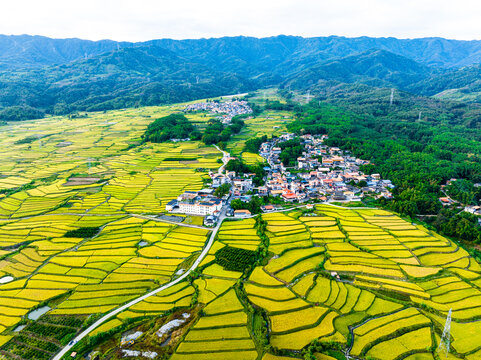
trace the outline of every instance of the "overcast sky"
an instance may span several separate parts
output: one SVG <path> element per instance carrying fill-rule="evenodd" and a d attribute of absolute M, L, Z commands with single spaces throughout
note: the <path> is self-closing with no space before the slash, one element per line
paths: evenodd
<path fill-rule="evenodd" d="M 378 37 L 389 36 L 407 38 L 437 36 L 458 39 L 481 39 L 481 1 L 477 0 L 318 0 L 140 0 L 133 1 L 120 0 L 1 0 L 0 5 L 0 34 L 32 34 L 60 38 L 75 37 L 94 40 L 105 39 L 139 41 L 161 38 L 197 38 L 241 35 L 261 37 L 281 34 L 307 36 L 318 36 L 339 35 L 352 37 L 365 35 Z"/>

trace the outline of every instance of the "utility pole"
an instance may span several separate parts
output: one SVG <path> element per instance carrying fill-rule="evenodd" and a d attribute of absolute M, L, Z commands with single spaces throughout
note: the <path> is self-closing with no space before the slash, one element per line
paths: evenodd
<path fill-rule="evenodd" d="M 451 336 L 450 331 L 451 325 L 452 309 L 450 309 L 448 313 L 445 325 L 441 339 L 437 350 L 439 353 L 444 352 L 445 352 L 445 356 L 447 360 L 448 356 L 450 348 L 450 340 Z"/>

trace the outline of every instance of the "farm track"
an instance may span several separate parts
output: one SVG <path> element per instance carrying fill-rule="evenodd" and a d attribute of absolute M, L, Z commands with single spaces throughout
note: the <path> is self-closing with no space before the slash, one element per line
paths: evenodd
<path fill-rule="evenodd" d="M 63 348 L 60 352 L 56 354 L 53 360 L 59 360 L 63 358 L 65 354 L 67 354 L 72 347 L 87 336 L 94 330 L 106 321 L 134 305 L 150 297 L 179 283 L 188 277 L 191 272 L 195 270 L 204 259 L 210 250 L 215 240 L 215 238 L 226 216 L 227 206 L 224 206 L 220 215 L 219 220 L 216 226 L 213 230 L 208 241 L 199 256 L 188 270 L 179 277 L 162 286 L 127 303 L 119 307 L 108 313 L 98 320 L 77 336 L 74 339 L 71 343 Z M 230 155 L 226 152 L 222 151 L 223 155 L 224 155 L 222 160 L 224 164 L 219 170 L 221 172 L 227 163 L 227 159 Z M 187 224 L 181 224 L 173 222 L 173 224 L 178 225 L 195 228 L 199 228 L 199 226 Z M 128 214 L 136 217 L 145 218 L 151 220 L 155 220 L 148 217 L 144 217 L 140 215 Z"/>
<path fill-rule="evenodd" d="M 205 227 L 197 225 L 187 224 L 166 220 L 144 215 L 128 213 L 124 213 L 102 214 L 90 214 L 86 213 L 82 214 L 78 213 L 56 213 L 55 216 L 88 216 L 97 217 L 102 216 L 100 217 L 123 216 L 128 216 L 140 218 L 147 220 L 149 220 L 167 223 L 180 226 L 193 228 L 206 229 L 210 230 L 210 228 Z M 0 219 L 0 221 L 8 221 L 13 220 L 17 221 L 22 220 L 26 220 L 37 217 L 39 216 L 30 216 L 28 217 L 19 218 L 11 219 Z"/>
<path fill-rule="evenodd" d="M 189 269 L 189 270 L 176 279 L 169 282 L 156 289 L 133 300 L 119 307 L 108 313 L 98 320 L 77 336 L 74 339 L 72 345 L 65 346 L 52 360 L 59 360 L 77 343 L 86 337 L 94 330 L 106 321 L 136 304 L 150 297 L 179 283 L 188 277 L 191 272 L 195 270 L 204 259 L 210 250 L 213 244 L 218 231 L 225 217 L 226 208 L 224 208 L 219 218 L 219 222 L 213 230 L 206 245 L 199 256 Z"/>

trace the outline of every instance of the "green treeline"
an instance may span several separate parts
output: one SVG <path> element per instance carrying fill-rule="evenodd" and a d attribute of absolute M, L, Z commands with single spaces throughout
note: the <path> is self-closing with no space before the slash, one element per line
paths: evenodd
<path fill-rule="evenodd" d="M 202 140 L 206 145 L 219 144 L 222 148 L 224 143 L 228 141 L 232 135 L 240 132 L 244 125 L 244 121 L 239 117 L 234 117 L 229 125 L 222 124 L 219 120 L 213 119 L 209 120 L 203 134 L 182 114 L 176 113 L 157 119 L 149 125 L 146 131 L 143 135 L 143 142 L 150 142 L 159 143 L 175 139 L 184 139 L 188 138 L 192 140 Z"/>
<path fill-rule="evenodd" d="M 475 112 L 463 107 L 450 104 L 446 105 L 434 102 L 428 103 L 422 98 L 418 101 L 409 97 L 409 101 L 402 99 L 390 108 L 374 96 L 369 102 L 365 97 L 354 97 L 342 103 L 348 104 L 342 107 L 334 101 L 328 102 L 312 102 L 296 114 L 296 121 L 288 126 L 289 130 L 301 134 L 329 134 L 326 145 L 339 147 L 349 150 L 357 157 L 372 161 L 371 165 L 364 166 L 361 170 L 367 173 L 381 173 L 383 178 L 392 180 L 396 187 L 393 191 L 394 200 L 389 202 L 381 200 L 381 204 L 395 211 L 407 216 L 431 215 L 425 218 L 443 233 L 463 240 L 481 242 L 481 232 L 475 217 L 465 213 L 459 213 L 461 209 L 443 209 L 438 197 L 449 195 L 467 205 L 473 203 L 481 197 L 473 184 L 481 182 L 481 134 L 478 123 L 474 123 Z M 451 186 L 443 190 L 442 185 L 452 178 L 464 180 Z M 421 116 L 412 116 L 421 112 Z"/>
<path fill-rule="evenodd" d="M 218 120 L 213 119 L 209 120 L 208 124 L 206 128 L 202 137 L 202 141 L 207 145 L 223 143 L 227 142 L 231 137 L 233 135 L 239 133 L 244 126 L 244 121 L 239 117 L 234 117 L 229 125 L 225 126 Z"/>
<path fill-rule="evenodd" d="M 173 139 L 182 139 L 194 137 L 198 137 L 198 134 L 194 134 L 195 128 L 193 124 L 182 114 L 170 114 L 170 115 L 157 119 L 149 125 L 143 137 L 143 142 L 151 142 L 158 143 L 167 141 Z"/>
<path fill-rule="evenodd" d="M 301 156 L 303 151 L 304 151 L 304 147 L 301 143 L 299 138 L 294 139 L 282 142 L 278 146 L 283 150 L 279 156 L 279 160 L 280 159 L 284 166 L 295 166 L 296 162 L 297 162 L 297 158 Z"/>
<path fill-rule="evenodd" d="M 262 143 L 266 142 L 269 138 L 265 135 L 261 137 L 259 137 L 251 138 L 246 141 L 244 146 L 243 151 L 248 152 L 255 153 L 259 153 L 259 149 Z"/>
<path fill-rule="evenodd" d="M 263 179 L 266 174 L 262 164 L 249 165 L 239 159 L 235 159 L 228 162 L 225 167 L 226 171 L 235 171 L 236 175 L 251 174 L 256 174 L 253 178 L 253 183 L 257 186 L 263 185 Z"/>
<path fill-rule="evenodd" d="M 28 106 L 11 106 L 0 110 L 0 121 L 16 121 L 36 119 L 40 119 L 45 117 L 45 113 L 42 111 L 32 107 Z"/>

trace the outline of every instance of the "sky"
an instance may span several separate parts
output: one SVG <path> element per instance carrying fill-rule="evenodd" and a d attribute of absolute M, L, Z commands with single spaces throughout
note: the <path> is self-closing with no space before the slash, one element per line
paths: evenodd
<path fill-rule="evenodd" d="M 481 39 L 481 1 L 474 0 L 296 0 L 137 0 L 2 0 L 0 4 L 0 34 L 19 34 L 42 35 L 57 38 L 67 38 L 74 37 L 93 40 L 108 39 L 120 41 L 141 41 L 163 38 L 183 39 L 188 38 L 203 38 L 239 35 L 261 37 L 283 34 L 309 37 L 335 35 L 351 37 L 361 36 L 411 38 L 436 36 L 464 40 Z"/>

